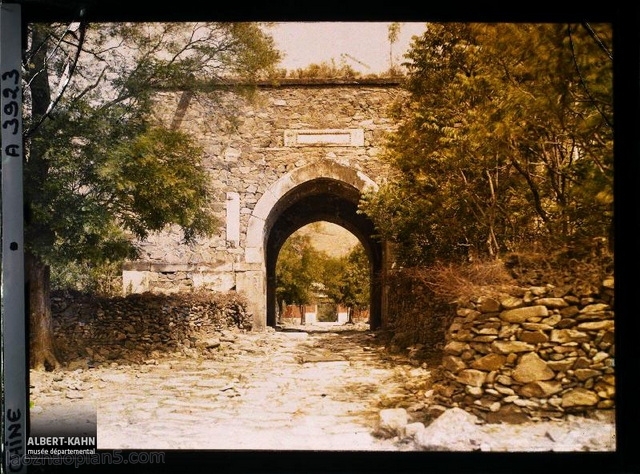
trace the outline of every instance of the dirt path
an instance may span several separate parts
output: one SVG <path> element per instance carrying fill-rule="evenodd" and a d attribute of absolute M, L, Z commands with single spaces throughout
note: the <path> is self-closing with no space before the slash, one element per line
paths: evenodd
<path fill-rule="evenodd" d="M 86 426 L 88 435 L 97 426 L 98 449 L 115 450 L 232 450 L 411 451 L 415 450 L 494 451 L 615 451 L 614 411 L 609 410 L 591 419 L 569 415 L 566 420 L 517 424 L 483 424 L 471 414 L 457 408 L 449 409 L 432 404 L 430 386 L 430 368 L 401 356 L 389 355 L 375 333 L 364 330 L 347 331 L 345 326 L 317 326 L 262 333 L 223 333 L 213 350 L 205 355 L 168 354 L 134 365 L 114 364 L 85 369 L 31 373 L 32 432 L 59 435 L 69 425 L 78 436 L 78 428 Z M 397 407 L 408 419 L 404 436 L 375 437 L 382 410 Z"/>
<path fill-rule="evenodd" d="M 429 375 L 427 370 L 388 357 L 371 332 L 363 331 L 328 332 L 317 326 L 315 333 L 295 330 L 231 335 L 212 356 L 191 358 L 172 356 L 149 361 L 143 366 L 100 367 L 57 374 L 37 373 L 32 375 L 32 399 L 36 406 L 31 422 L 39 428 L 58 423 L 61 418 L 78 425 L 97 421 L 98 449 L 153 449 L 406 450 L 410 447 L 372 436 L 381 408 L 400 404 L 418 410 L 423 406 L 415 401 L 423 399 Z M 409 375 L 418 381 L 408 390 L 406 384 Z M 97 411 L 97 420 L 90 415 Z"/>

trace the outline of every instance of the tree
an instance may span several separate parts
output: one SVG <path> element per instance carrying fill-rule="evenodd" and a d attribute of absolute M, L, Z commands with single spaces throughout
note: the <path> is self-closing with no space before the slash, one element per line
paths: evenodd
<path fill-rule="evenodd" d="M 182 227 L 186 242 L 215 230 L 217 224 L 209 212 L 211 192 L 201 160 L 202 152 L 195 139 L 176 129 L 168 129 L 153 121 L 151 113 L 157 91 L 162 88 L 189 90 L 196 95 L 204 85 L 233 78 L 251 82 L 278 61 L 279 55 L 273 48 L 273 41 L 254 23 L 80 24 L 31 24 L 28 29 L 28 47 L 25 53 L 25 206 L 25 256 L 31 340 L 31 365 L 35 368 L 58 365 L 52 340 L 49 295 L 50 268 L 70 262 L 88 262 L 92 264 L 137 256 L 132 240 L 172 224 Z"/>
<path fill-rule="evenodd" d="M 397 42 L 399 35 L 401 27 L 400 23 L 396 22 L 391 22 L 388 27 L 389 52 L 389 71 L 395 71 L 394 63 L 393 50 L 393 45 Z"/>
<path fill-rule="evenodd" d="M 344 283 L 342 287 L 342 303 L 348 307 L 349 319 L 352 322 L 353 310 L 359 310 L 367 308 L 370 303 L 370 265 L 369 260 L 362 246 L 356 246 L 346 257 L 346 262 L 344 278 Z"/>
<path fill-rule="evenodd" d="M 343 257 L 337 258 L 330 258 L 325 261 L 323 267 L 323 283 L 328 297 L 336 303 L 347 306 L 350 314 L 354 308 L 364 308 L 368 306 L 370 301 L 370 267 L 369 260 L 362 246 L 358 245 L 348 254 Z"/>
<path fill-rule="evenodd" d="M 312 296 L 312 285 L 321 281 L 323 261 L 328 258 L 326 254 L 317 250 L 312 246 L 310 235 L 292 234 L 283 245 L 279 253 L 276 266 L 276 296 L 279 304 L 284 301 L 301 306 L 310 303 Z M 281 307 L 281 313 L 285 308 Z"/>
<path fill-rule="evenodd" d="M 605 24 L 519 24 L 429 23 L 423 36 L 415 38 L 406 59 L 408 99 L 397 104 L 392 113 L 399 123 L 398 131 L 390 137 L 386 156 L 398 174 L 388 184 L 363 200 L 362 210 L 372 217 L 382 235 L 398 244 L 398 256 L 405 266 L 427 264 L 439 259 L 469 258 L 473 254 L 496 257 L 507 251 L 554 246 L 586 251 L 594 248 L 594 240 L 611 239 L 613 149 L 611 25 Z"/>

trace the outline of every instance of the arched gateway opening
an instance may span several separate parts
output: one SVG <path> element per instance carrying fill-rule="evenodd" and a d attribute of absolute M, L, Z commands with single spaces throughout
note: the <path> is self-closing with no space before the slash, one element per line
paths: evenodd
<path fill-rule="evenodd" d="M 251 309 L 254 314 L 254 328 L 259 329 L 276 324 L 276 263 L 280 249 L 290 235 L 303 226 L 318 221 L 326 221 L 343 227 L 355 235 L 362 244 L 370 261 L 370 328 L 375 329 L 382 325 L 383 313 L 381 276 L 383 272 L 383 245 L 372 237 L 375 233 L 373 224 L 369 218 L 358 212 L 358 205 L 362 192 L 369 187 L 375 187 L 375 183 L 363 174 L 329 160 L 325 160 L 298 169 L 286 175 L 271 186 L 258 202 L 251 217 L 247 236 L 246 263 L 261 263 L 263 272 L 256 276 L 256 291 Z"/>
<path fill-rule="evenodd" d="M 267 325 L 274 326 L 276 322 L 276 263 L 280 249 L 290 235 L 300 228 L 312 222 L 322 220 L 336 224 L 352 232 L 362 243 L 370 262 L 371 326 L 378 327 L 380 321 L 379 298 L 373 297 L 380 294 L 375 283 L 375 276 L 381 270 L 381 246 L 370 238 L 374 230 L 369 219 L 357 212 L 357 201 L 360 193 L 349 185 L 332 179 L 319 178 L 297 186 L 281 199 L 274 213 L 266 248 L 267 290 Z"/>

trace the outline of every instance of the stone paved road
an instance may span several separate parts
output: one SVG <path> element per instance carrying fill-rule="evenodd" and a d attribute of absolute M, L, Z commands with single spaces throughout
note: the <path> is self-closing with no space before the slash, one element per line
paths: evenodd
<path fill-rule="evenodd" d="M 212 351 L 199 354 L 194 351 L 160 355 L 141 364 L 128 365 L 116 364 L 82 369 L 31 373 L 32 435 L 63 435 L 65 427 L 73 427 L 73 435 L 82 435 L 78 429 L 86 426 L 86 434 L 91 434 L 97 423 L 98 448 L 106 450 L 202 450 L 409 451 L 413 450 L 494 451 L 615 451 L 616 436 L 611 409 L 591 419 L 575 416 L 562 420 L 516 424 L 479 424 L 477 418 L 460 409 L 446 409 L 432 403 L 429 368 L 425 365 L 417 366 L 403 356 L 389 355 L 374 333 L 367 331 L 346 331 L 344 327 L 316 327 L 264 333 L 224 333 Z M 411 422 L 424 422 L 427 427 L 404 439 L 373 436 L 384 408 L 404 408 Z"/>
<path fill-rule="evenodd" d="M 339 328 L 316 327 L 314 331 L 291 330 L 274 332 L 234 334 L 210 355 L 191 357 L 175 354 L 147 361 L 143 366 L 118 365 L 57 373 L 32 373 L 32 425 L 38 430 L 65 421 L 78 426 L 97 422 L 98 449 L 144 449 L 357 450 L 395 451 L 413 449 L 407 445 L 373 436 L 380 410 L 390 406 L 419 410 L 428 384 L 429 372 L 396 357 L 393 361 L 376 341 L 374 333 L 366 331 L 334 331 Z"/>

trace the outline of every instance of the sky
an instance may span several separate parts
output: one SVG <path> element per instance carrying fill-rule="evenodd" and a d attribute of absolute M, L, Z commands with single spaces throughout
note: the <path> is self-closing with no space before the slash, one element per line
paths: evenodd
<path fill-rule="evenodd" d="M 355 70 L 364 74 L 377 74 L 388 70 L 390 66 L 390 44 L 388 38 L 388 22 L 286 22 L 277 24 L 268 30 L 273 37 L 277 48 L 284 53 L 284 58 L 280 66 L 290 70 L 304 68 L 313 63 L 329 62 L 333 59 L 338 67 L 344 62 Z M 395 66 L 403 61 L 402 55 L 408 50 L 413 36 L 422 34 L 425 29 L 425 22 L 401 23 L 398 40 L 393 44 L 392 50 Z"/>

